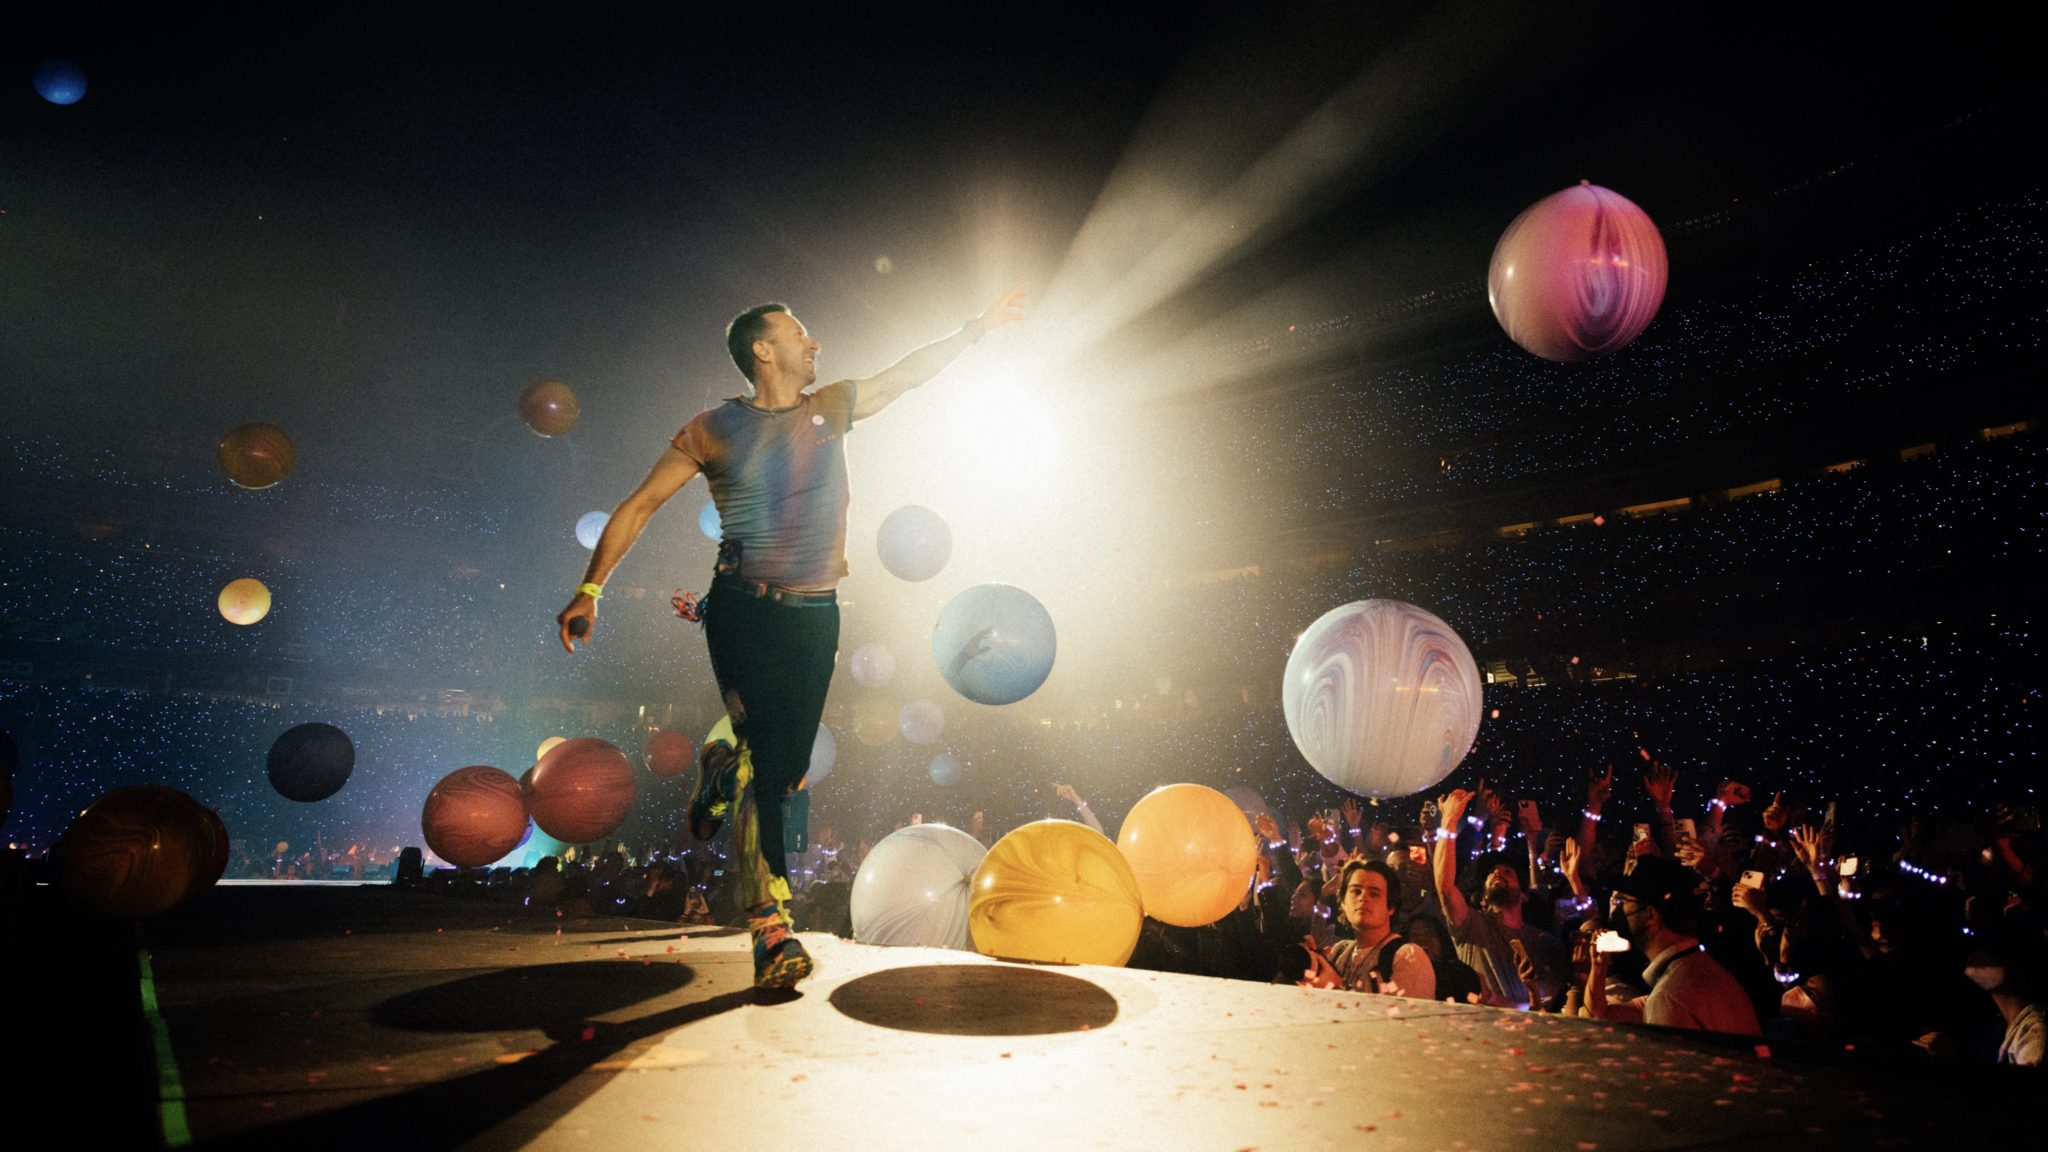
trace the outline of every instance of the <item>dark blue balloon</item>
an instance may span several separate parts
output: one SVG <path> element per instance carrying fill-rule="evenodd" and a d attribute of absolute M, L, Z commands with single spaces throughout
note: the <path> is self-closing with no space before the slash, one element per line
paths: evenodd
<path fill-rule="evenodd" d="M 71 60 L 52 58 L 41 62 L 34 74 L 34 85 L 39 94 L 48 102 L 58 105 L 76 104 L 86 93 L 87 83 L 83 70 Z"/>

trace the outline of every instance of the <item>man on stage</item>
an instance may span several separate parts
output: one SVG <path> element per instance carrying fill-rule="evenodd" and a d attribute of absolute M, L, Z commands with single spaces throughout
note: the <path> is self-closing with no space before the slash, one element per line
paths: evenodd
<path fill-rule="evenodd" d="M 835 585 L 848 573 L 844 550 L 849 489 L 843 438 L 852 426 L 933 377 L 986 332 L 1023 317 L 1026 297 L 1019 285 L 952 335 L 912 352 L 892 367 L 868 379 L 840 381 L 814 390 L 819 344 L 783 304 L 750 307 L 727 326 L 727 349 L 752 387 L 752 396 L 733 398 L 690 419 L 640 485 L 612 514 L 574 598 L 558 617 L 561 642 L 568 651 L 592 634 L 602 585 L 638 538 L 652 514 L 701 471 L 708 483 L 723 526 L 717 567 L 700 609 L 713 670 L 739 745 L 705 743 L 689 810 L 692 833 L 709 840 L 729 813 L 734 817 L 738 885 L 753 937 L 756 988 L 787 989 L 810 974 L 813 963 L 790 929 L 782 802 L 801 785 L 823 709 L 839 635 Z"/>

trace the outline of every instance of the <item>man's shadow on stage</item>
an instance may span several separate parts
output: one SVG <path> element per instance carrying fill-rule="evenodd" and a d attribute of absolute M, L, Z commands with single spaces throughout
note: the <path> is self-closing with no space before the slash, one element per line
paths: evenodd
<path fill-rule="evenodd" d="M 684 965 L 594 961 L 515 968 L 475 975 L 396 996 L 370 1009 L 372 1025 L 418 1032 L 478 1034 L 540 1029 L 551 1043 L 527 1056 L 485 1070 L 202 1143 L 207 1147 L 300 1148 L 450 1147 L 478 1142 L 481 1147 L 519 1147 L 601 1089 L 640 1052 L 671 1031 L 743 1006 L 764 1002 L 763 995 L 747 987 L 620 1022 L 598 1022 L 593 1018 L 681 990 L 695 980 L 696 971 Z M 611 1075 L 588 1075 L 601 1067 Z"/>

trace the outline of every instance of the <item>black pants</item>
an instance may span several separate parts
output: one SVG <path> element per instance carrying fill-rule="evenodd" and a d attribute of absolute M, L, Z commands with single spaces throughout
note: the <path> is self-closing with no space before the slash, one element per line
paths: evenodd
<path fill-rule="evenodd" d="M 753 796 L 761 855 L 772 873 L 787 882 L 783 801 L 797 789 L 807 772 L 837 653 L 840 616 L 836 602 L 796 605 L 758 598 L 716 581 L 704 603 L 703 621 L 713 671 L 737 736 L 751 752 Z M 738 864 L 744 872 L 752 862 L 743 859 Z"/>

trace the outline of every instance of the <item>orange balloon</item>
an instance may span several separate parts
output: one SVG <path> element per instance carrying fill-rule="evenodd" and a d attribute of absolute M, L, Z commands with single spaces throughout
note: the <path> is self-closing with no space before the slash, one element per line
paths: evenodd
<path fill-rule="evenodd" d="M 635 799 L 636 786 L 630 761 L 616 746 L 597 738 L 576 738 L 555 747 L 535 765 L 527 793 L 534 823 L 545 833 L 566 844 L 581 844 L 608 837 L 623 822 Z"/>
<path fill-rule="evenodd" d="M 1220 791 L 1194 784 L 1175 784 L 1152 791 L 1135 805 L 1120 828 L 1116 846 L 1129 863 L 1143 898 L 1145 914 L 1172 926 L 1195 927 L 1211 924 L 1231 912 L 1247 892 L 1258 854 L 1255 836 L 1241 809 Z"/>
<path fill-rule="evenodd" d="M 295 464 L 295 450 L 292 440 L 282 428 L 268 423 L 256 422 L 240 425 L 230 430 L 217 445 L 217 460 L 223 472 L 236 484 L 244 488 L 261 489 L 276 483 L 289 474 Z"/>
<path fill-rule="evenodd" d="M 537 382 L 523 391 L 518 404 L 521 419 L 538 435 L 550 437 L 566 434 L 580 419 L 580 402 L 575 392 L 561 381 L 549 379 Z"/>
<path fill-rule="evenodd" d="M 982 861 L 971 882 L 969 926 L 975 949 L 985 955 L 1028 961 L 1124 965 L 1135 950 L 1143 920 L 1141 896 L 1128 864 L 1109 839 L 1082 824 L 1063 820 L 1041 820 L 1016 829 L 999 840 Z"/>
<path fill-rule="evenodd" d="M 221 615 L 231 623 L 242 626 L 252 625 L 263 619 L 269 611 L 272 603 L 270 591 L 263 583 L 253 578 L 239 578 L 224 586 L 218 597 L 217 604 Z"/>
<path fill-rule="evenodd" d="M 481 867 L 494 863 L 513 849 L 525 833 L 528 816 L 519 782 L 496 767 L 478 765 L 458 769 L 441 779 L 431 791 L 422 809 L 421 826 L 429 848 L 437 855 L 460 868 Z"/>

